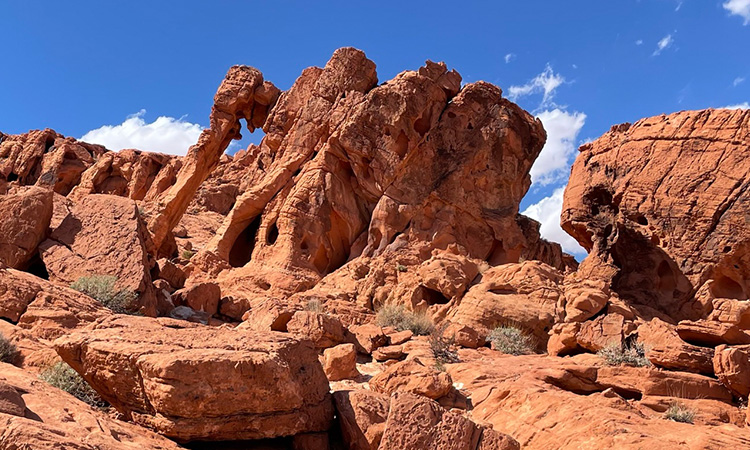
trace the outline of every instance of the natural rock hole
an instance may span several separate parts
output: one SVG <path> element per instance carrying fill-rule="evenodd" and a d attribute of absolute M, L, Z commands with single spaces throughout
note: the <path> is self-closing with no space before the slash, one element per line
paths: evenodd
<path fill-rule="evenodd" d="M 261 222 L 261 215 L 258 215 L 240 234 L 236 239 L 229 253 L 229 264 L 233 267 L 242 267 L 250 261 L 254 249 L 256 236 Z"/>

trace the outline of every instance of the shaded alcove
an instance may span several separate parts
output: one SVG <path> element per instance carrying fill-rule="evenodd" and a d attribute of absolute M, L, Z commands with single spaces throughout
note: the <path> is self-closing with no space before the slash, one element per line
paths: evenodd
<path fill-rule="evenodd" d="M 229 255 L 229 264 L 233 267 L 242 267 L 250 261 L 255 244 L 256 236 L 261 223 L 261 215 L 257 215 L 237 237 L 231 248 Z"/>

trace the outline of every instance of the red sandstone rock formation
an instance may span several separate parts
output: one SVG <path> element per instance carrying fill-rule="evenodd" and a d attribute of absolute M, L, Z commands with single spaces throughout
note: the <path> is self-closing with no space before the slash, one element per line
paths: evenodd
<path fill-rule="evenodd" d="M 254 68 L 232 67 L 215 96 L 210 126 L 185 158 L 129 150 L 116 153 L 44 130 L 16 136 L 0 135 L 0 207 L 19 219 L 0 224 L 0 317 L 0 332 L 21 350 L 16 365 L 35 372 L 52 360 L 52 339 L 59 353 L 129 420 L 181 441 L 287 436 L 296 450 L 328 447 L 334 396 L 343 442 L 351 449 L 430 447 L 480 449 L 517 448 L 515 438 L 526 448 L 639 447 L 720 448 L 750 446 L 745 415 L 737 405 L 750 391 L 747 372 L 750 335 L 747 158 L 750 113 L 722 111 L 686 112 L 618 127 L 582 148 L 568 188 L 562 223 L 591 253 L 578 270 L 571 257 L 539 237 L 539 223 L 518 214 L 518 203 L 529 187 L 528 171 L 546 139 L 540 122 L 504 98 L 499 88 L 483 82 L 462 86 L 459 74 L 433 62 L 379 85 L 374 65 L 358 49 L 339 49 L 324 68 L 307 68 L 288 92 L 281 93 Z M 99 434 L 77 410 L 68 426 L 53 418 L 54 404 L 40 409 L 20 384 L 6 390 L 0 363 L 0 422 L 9 424 L 0 445 L 20 439 L 35 444 L 90 448 L 73 442 Z M 118 317 L 91 298 L 65 287 L 80 275 L 105 272 L 120 277 L 122 286 L 140 292 L 143 311 L 182 320 Z M 460 362 L 440 360 L 433 339 L 374 324 L 375 310 L 392 302 L 446 323 L 438 328 Z M 487 335 L 498 325 L 514 325 L 534 337 L 539 355 L 512 357 L 487 348 Z M 607 367 L 592 351 L 638 342 L 645 344 L 645 359 L 658 368 Z M 262 142 L 231 157 L 222 154 L 231 140 L 240 136 L 240 119 L 267 132 Z M 158 448 L 147 431 L 112 419 L 97 425 L 130 437 L 126 447 Z M 676 401 L 696 411 L 694 426 L 665 420 L 664 413 Z M 20 418 L 19 394 L 31 412 L 44 411 L 41 424 Z M 104 438 L 90 441 L 103 448 L 117 448 Z M 51 278 L 45 280 L 6 265 Z"/>
<path fill-rule="evenodd" d="M 104 413 L 94 409 L 70 395 L 41 381 L 35 376 L 8 364 L 0 363 L 0 449 L 35 449 L 96 450 L 176 450 L 180 448 L 177 444 L 155 433 L 138 426 L 113 419 Z"/>
<path fill-rule="evenodd" d="M 30 260 L 36 255 L 38 245 L 46 238 L 53 212 L 53 198 L 52 191 L 47 189 L 34 187 L 26 189 L 20 189 L 0 197 L 0 247 L 0 261 L 9 267 L 22 269 L 26 269 Z"/>
<path fill-rule="evenodd" d="M 579 270 L 586 276 L 603 277 L 611 281 L 613 291 L 632 304 L 645 306 L 679 320 L 705 317 L 713 308 L 713 299 L 748 299 L 750 292 L 750 182 L 748 160 L 750 153 L 750 111 L 706 110 L 679 113 L 640 120 L 636 123 L 617 126 L 596 141 L 582 146 L 573 168 L 566 192 L 561 221 L 563 228 L 591 253 Z"/>
<path fill-rule="evenodd" d="M 92 327 L 55 340 L 55 347 L 61 357 L 75 369 L 108 401 L 129 419 L 180 441 L 257 439 L 328 430 L 333 416 L 333 409 L 326 378 L 311 344 L 277 333 L 259 333 L 210 327 L 177 320 L 115 316 Z"/>
<path fill-rule="evenodd" d="M 264 81 L 261 73 L 256 69 L 246 66 L 235 66 L 230 69 L 215 96 L 210 119 L 210 127 L 202 132 L 197 144 L 190 148 L 173 185 L 156 200 L 155 216 L 150 220 L 149 225 L 157 249 L 161 247 L 171 230 L 176 226 L 192 200 L 197 190 L 218 164 L 222 155 L 232 140 L 240 138 L 241 119 L 246 120 L 249 132 L 262 126 L 280 91 L 272 84 Z"/>

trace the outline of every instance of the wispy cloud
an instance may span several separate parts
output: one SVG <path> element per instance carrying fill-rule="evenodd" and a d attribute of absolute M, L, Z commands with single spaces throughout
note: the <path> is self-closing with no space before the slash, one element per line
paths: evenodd
<path fill-rule="evenodd" d="M 509 53 L 505 55 L 504 60 L 507 65 L 509 63 L 516 58 L 516 55 L 513 53 Z"/>
<path fill-rule="evenodd" d="M 743 77 L 738 77 L 734 79 L 732 84 L 734 88 L 735 87 L 736 87 L 745 81 L 745 78 Z"/>
<path fill-rule="evenodd" d="M 635 41 L 635 45 L 639 46 L 643 44 L 643 40 L 641 39 L 639 39 Z"/>
<path fill-rule="evenodd" d="M 525 84 L 518 86 L 510 86 L 509 91 L 509 98 L 514 101 L 521 97 L 537 93 L 543 93 L 543 97 L 541 105 L 543 107 L 551 104 L 551 101 L 555 94 L 556 89 L 565 82 L 565 78 L 561 75 L 554 72 L 551 66 L 547 64 L 544 71 Z"/>
<path fill-rule="evenodd" d="M 106 125 L 88 132 L 81 137 L 82 141 L 103 145 L 111 150 L 118 151 L 124 149 L 134 149 L 178 155 L 185 155 L 189 147 L 196 143 L 203 127 L 186 121 L 181 118 L 175 118 L 162 116 L 148 124 L 143 118 L 146 113 L 143 109 L 138 113 L 128 116 L 123 123 L 116 125 Z"/>
<path fill-rule="evenodd" d="M 531 205 L 522 212 L 522 214 L 532 218 L 541 223 L 540 232 L 541 236 L 546 239 L 560 244 L 564 251 L 578 255 L 586 255 L 585 250 L 579 245 L 577 241 L 565 232 L 560 225 L 560 219 L 563 201 L 563 197 L 565 185 L 554 190 L 552 194 Z"/>
<path fill-rule="evenodd" d="M 724 109 L 730 109 L 734 110 L 739 109 L 750 109 L 750 102 L 743 102 L 743 103 L 732 105 L 724 106 L 720 108 Z"/>
<path fill-rule="evenodd" d="M 747 25 L 750 24 L 750 0 L 729 0 L 722 4 L 723 8 L 730 12 L 730 15 L 736 15 L 742 17 L 744 21 L 743 25 Z"/>
<path fill-rule="evenodd" d="M 547 133 L 547 140 L 539 156 L 530 170 L 532 181 L 536 186 L 544 186 L 564 181 L 567 177 L 571 163 L 575 156 L 576 150 L 575 144 L 579 133 L 585 123 L 586 114 L 579 112 L 568 112 L 555 107 L 555 109 L 542 111 L 537 116 L 541 121 Z"/>
<path fill-rule="evenodd" d="M 652 54 L 652 56 L 657 56 L 661 54 L 663 50 L 667 49 L 673 45 L 674 40 L 671 34 L 668 35 L 658 41 L 656 50 Z"/>

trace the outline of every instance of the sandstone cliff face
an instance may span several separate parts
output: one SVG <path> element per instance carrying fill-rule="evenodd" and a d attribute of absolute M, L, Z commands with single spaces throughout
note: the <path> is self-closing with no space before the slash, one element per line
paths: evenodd
<path fill-rule="evenodd" d="M 702 317 L 711 311 L 713 298 L 747 299 L 750 292 L 750 262 L 747 258 L 750 241 L 750 181 L 747 175 L 750 152 L 750 111 L 708 110 L 681 113 L 644 119 L 634 124 L 617 126 L 598 140 L 583 146 L 574 166 L 566 193 L 561 220 L 563 228 L 575 237 L 592 254 L 582 270 L 611 277 L 614 289 L 622 297 L 665 313 L 677 319 Z"/>

